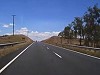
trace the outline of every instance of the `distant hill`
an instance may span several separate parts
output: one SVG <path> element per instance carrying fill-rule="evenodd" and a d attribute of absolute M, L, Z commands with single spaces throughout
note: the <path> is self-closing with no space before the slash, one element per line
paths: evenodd
<path fill-rule="evenodd" d="M 1 46 L 0 49 L 0 57 L 5 56 L 11 53 L 21 49 L 21 48 L 25 48 L 26 47 L 34 41 L 32 40 L 28 37 L 24 35 L 13 35 L 15 36 L 9 35 L 10 36 L 7 35 L 5 36 L 0 36 L 0 44 L 11 43 L 18 42 L 20 43 L 13 46 L 6 46 L 2 48 Z"/>
<path fill-rule="evenodd" d="M 59 43 L 60 41 L 60 37 L 56 36 L 53 36 L 47 39 L 42 41 L 43 42 L 53 44 Z"/>
<path fill-rule="evenodd" d="M 24 35 L 13 35 L 15 36 L 11 35 L 7 35 L 3 36 L 0 36 L 0 44 L 6 43 L 19 42 L 23 41 L 24 43 L 24 41 L 28 42 L 32 42 L 32 40 L 28 37 Z"/>
<path fill-rule="evenodd" d="M 98 57 L 100 57 L 100 51 L 95 51 L 88 49 L 83 48 L 79 47 L 81 48 L 76 47 L 72 47 L 68 45 L 79 45 L 79 39 L 65 39 L 57 36 L 53 36 L 47 39 L 42 41 L 42 42 L 54 45 L 62 47 L 73 50 L 87 54 Z M 82 40 L 82 44 L 84 44 L 84 40 Z M 62 43 L 61 44 L 61 42 L 62 42 Z"/>
<path fill-rule="evenodd" d="M 62 42 L 63 46 L 65 44 L 70 44 L 79 45 L 79 39 L 70 39 L 72 40 L 68 39 L 62 38 L 58 36 L 53 36 L 47 39 L 42 41 L 42 42 L 52 44 L 57 45 L 61 45 Z M 82 43 L 83 43 L 83 42 L 82 41 Z"/>

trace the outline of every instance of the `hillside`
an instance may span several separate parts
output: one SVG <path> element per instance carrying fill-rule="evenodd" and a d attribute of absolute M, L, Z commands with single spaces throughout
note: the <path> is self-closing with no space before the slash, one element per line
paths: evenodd
<path fill-rule="evenodd" d="M 48 44 L 56 45 L 57 46 L 63 47 L 68 49 L 75 50 L 75 51 L 82 52 L 82 53 L 88 54 L 94 56 L 100 57 L 100 50 L 98 50 L 96 51 L 96 50 L 92 50 L 92 49 L 86 49 L 86 48 L 82 48 L 82 47 L 79 48 L 78 46 L 79 46 L 79 39 L 65 39 L 57 36 L 54 36 L 42 41 L 42 42 L 44 42 L 44 43 L 48 43 Z M 84 46 L 84 41 L 82 40 L 82 44 Z M 72 45 L 74 45 L 72 46 Z M 74 47 L 73 47 L 74 46 Z"/>
<path fill-rule="evenodd" d="M 0 36 L 0 44 L 7 43 L 17 42 L 26 41 L 33 41 L 31 39 L 26 36 L 22 35 L 13 35 L 15 36 L 12 35 L 10 36 Z"/>
<path fill-rule="evenodd" d="M 62 45 L 67 44 L 79 45 L 79 39 L 73 39 L 69 40 L 71 39 L 65 39 L 57 36 L 53 36 L 47 39 L 42 41 L 43 42 L 51 44 L 57 45 L 64 44 Z M 83 43 L 83 42 L 82 41 L 82 43 Z"/>
<path fill-rule="evenodd" d="M 2 48 L 1 46 L 0 48 L 0 57 L 4 56 L 13 52 L 20 49 L 25 47 L 32 43 L 34 41 L 32 40 L 26 36 L 22 35 L 17 35 L 11 36 L 13 35 L 9 36 L 0 36 L 0 44 L 11 43 L 15 42 L 19 42 L 21 44 L 17 44 L 13 46 L 6 46 Z"/>

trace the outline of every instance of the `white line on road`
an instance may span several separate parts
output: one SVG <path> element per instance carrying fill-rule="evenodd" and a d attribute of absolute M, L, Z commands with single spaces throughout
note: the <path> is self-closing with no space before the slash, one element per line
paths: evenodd
<path fill-rule="evenodd" d="M 76 51 L 69 49 L 68 49 L 61 47 L 50 44 L 47 44 L 55 47 L 56 47 L 67 50 L 71 52 L 77 53 L 82 55 L 87 56 L 92 58 L 99 59 L 100 61 L 100 58 L 95 56 L 90 55 L 83 53 Z"/>
<path fill-rule="evenodd" d="M 60 55 L 55 52 L 53 52 L 54 54 L 60 58 L 62 58 Z"/>
<path fill-rule="evenodd" d="M 49 49 L 49 47 L 46 48 Z"/>
<path fill-rule="evenodd" d="M 14 58 L 7 64 L 1 69 L 0 68 L 0 73 L 1 73 L 11 64 L 22 54 L 30 47 L 33 43 L 26 48 Z"/>

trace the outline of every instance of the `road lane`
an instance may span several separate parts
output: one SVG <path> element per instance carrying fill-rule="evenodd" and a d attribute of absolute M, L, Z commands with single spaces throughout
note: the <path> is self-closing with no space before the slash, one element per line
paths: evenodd
<path fill-rule="evenodd" d="M 30 45 L 22 51 L 14 58 L 1 69 L 0 70 L 0 74 L 2 72 L 11 64 L 21 55 L 30 47 L 33 43 Z"/>
<path fill-rule="evenodd" d="M 99 60 L 92 58 L 82 55 L 75 53 L 59 48 L 49 45 L 39 42 L 35 43 L 30 47 L 17 59 L 6 69 L 0 74 L 3 75 L 100 75 L 100 60 Z M 60 58 L 61 57 L 63 58 Z"/>

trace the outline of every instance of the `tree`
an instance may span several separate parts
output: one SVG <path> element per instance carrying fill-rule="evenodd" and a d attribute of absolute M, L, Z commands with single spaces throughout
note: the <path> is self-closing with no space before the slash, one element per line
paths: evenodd
<path fill-rule="evenodd" d="M 81 44 L 82 39 L 86 40 L 85 41 L 84 45 L 89 46 L 99 47 L 100 45 L 99 46 L 100 38 L 100 7 L 99 9 L 97 4 L 92 7 L 89 7 L 87 11 L 83 16 L 84 17 L 75 17 L 74 21 L 70 24 L 64 28 L 63 34 L 64 38 L 69 39 L 76 38 L 77 39 L 79 35 L 80 41 L 79 39 L 80 42 L 80 46 Z"/>
<path fill-rule="evenodd" d="M 75 22 L 75 25 L 74 30 L 76 26 L 77 31 L 76 29 L 75 32 L 76 30 L 78 34 L 80 39 L 79 42 L 80 40 L 80 44 L 81 46 L 82 37 L 83 25 L 83 23 L 82 18 L 78 17 L 75 17 L 74 24 Z"/>
<path fill-rule="evenodd" d="M 70 37 L 70 33 L 69 35 L 70 29 L 69 25 L 68 27 L 67 25 L 64 29 L 64 37 L 67 39 L 71 38 Z"/>
<path fill-rule="evenodd" d="M 95 31 L 94 36 L 94 47 L 97 47 L 98 45 L 98 41 L 100 41 L 100 24 L 99 26 L 100 20 L 100 10 L 97 5 L 98 4 L 94 5 L 94 7 L 92 8 L 94 20 L 94 26 L 95 24 L 94 33 Z"/>
<path fill-rule="evenodd" d="M 59 33 L 58 36 L 60 36 L 61 40 L 61 44 L 62 44 L 62 40 L 64 37 L 64 32 L 63 31 Z"/>
<path fill-rule="evenodd" d="M 75 40 L 77 37 L 77 26 L 75 20 L 72 22 L 73 27 L 74 31 L 73 29 L 74 35 Z"/>
<path fill-rule="evenodd" d="M 85 28 L 85 35 L 86 43 L 89 43 L 86 45 L 90 46 L 89 45 L 90 42 L 92 47 L 94 44 L 94 48 L 95 47 L 99 40 L 100 39 L 99 34 L 100 31 L 98 21 L 99 23 L 100 13 L 100 9 L 98 9 L 97 5 L 93 5 L 95 6 L 93 8 L 89 7 L 87 12 L 86 12 L 84 16 Z"/>

